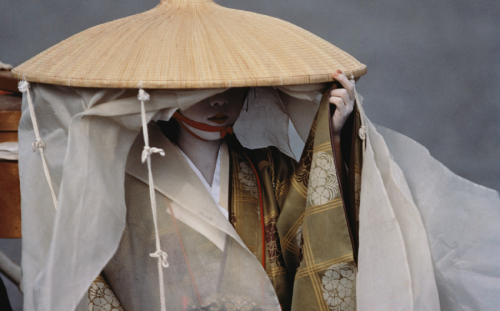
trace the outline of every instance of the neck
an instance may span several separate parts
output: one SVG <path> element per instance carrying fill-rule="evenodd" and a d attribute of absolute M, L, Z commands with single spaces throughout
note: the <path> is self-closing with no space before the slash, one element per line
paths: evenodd
<path fill-rule="evenodd" d="M 221 139 L 217 140 L 201 140 L 195 137 L 181 127 L 178 140 L 178 146 L 188 157 L 199 170 L 207 182 L 211 187 L 214 174 L 219 149 L 221 143 Z"/>

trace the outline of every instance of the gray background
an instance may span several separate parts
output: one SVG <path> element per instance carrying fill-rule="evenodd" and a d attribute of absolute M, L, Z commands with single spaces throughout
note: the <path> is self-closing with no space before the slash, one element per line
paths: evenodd
<path fill-rule="evenodd" d="M 336 0 L 267 0 L 216 0 L 220 5 L 266 14 L 286 20 L 310 31 L 348 52 L 368 67 L 368 74 L 357 83 L 358 90 L 365 98 L 364 108 L 371 121 L 409 136 L 427 147 L 432 155 L 458 175 L 496 190 L 500 190 L 500 72 L 500 1 L 430 0 L 413 1 L 407 0 L 368 1 Z M 160 0 L 128 1 L 123 0 L 107 1 L 90 0 L 78 2 L 55 0 L 36 1 L 32 0 L 0 0 L 0 60 L 16 66 L 58 42 L 91 26 L 153 8 Z M 19 242 L 0 240 L 0 249 L 19 259 Z M 20 311 L 21 305 L 16 299 L 12 304 Z M 17 295 L 11 286 L 9 294 Z"/>

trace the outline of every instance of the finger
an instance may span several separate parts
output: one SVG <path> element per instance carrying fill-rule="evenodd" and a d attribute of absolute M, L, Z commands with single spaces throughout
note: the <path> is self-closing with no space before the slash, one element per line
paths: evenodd
<path fill-rule="evenodd" d="M 346 108 L 346 104 L 345 106 L 343 99 L 339 97 L 330 97 L 329 103 L 334 104 L 339 111 L 339 112 L 343 113 L 343 112 Z"/>
<path fill-rule="evenodd" d="M 344 117 L 348 116 L 353 111 L 354 107 L 354 105 L 352 101 L 348 100 L 348 102 L 345 102 L 342 98 L 338 97 L 330 97 L 329 101 L 330 103 L 335 105 L 336 106 L 336 110 L 335 110 L 338 115 Z"/>
<path fill-rule="evenodd" d="M 344 74 L 339 70 L 336 71 L 338 72 L 333 73 L 332 76 L 336 81 L 340 82 L 343 87 L 347 90 L 350 98 L 352 101 L 354 98 L 354 86 Z"/>
<path fill-rule="evenodd" d="M 352 104 L 352 100 L 351 100 L 347 90 L 342 88 L 343 89 L 336 89 L 330 92 L 330 95 L 333 97 L 339 97 L 343 99 L 344 103 L 345 104 L 347 105 Z"/>

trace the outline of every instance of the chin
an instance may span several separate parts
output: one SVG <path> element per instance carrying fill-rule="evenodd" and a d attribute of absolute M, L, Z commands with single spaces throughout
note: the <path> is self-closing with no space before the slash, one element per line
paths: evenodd
<path fill-rule="evenodd" d="M 192 132 L 201 138 L 206 140 L 208 141 L 212 141 L 221 140 L 220 132 L 208 132 L 197 129 L 194 128 L 188 125 L 186 125 Z"/>

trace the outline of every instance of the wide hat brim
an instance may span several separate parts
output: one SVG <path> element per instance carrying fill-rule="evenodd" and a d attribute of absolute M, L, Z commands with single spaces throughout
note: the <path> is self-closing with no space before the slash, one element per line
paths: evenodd
<path fill-rule="evenodd" d="M 158 88 L 165 89 L 270 86 L 319 83 L 333 81 L 331 74 L 339 68 L 348 76 L 360 77 L 366 73 L 366 67 L 350 55 L 306 30 L 279 19 L 250 12 L 226 8 L 216 4 L 211 0 L 163 0 L 158 6 L 149 11 L 93 27 L 69 38 L 50 48 L 15 68 L 12 72 L 18 80 L 24 76 L 27 81 L 70 86 L 112 88 L 136 88 L 140 85 L 145 88 Z"/>

